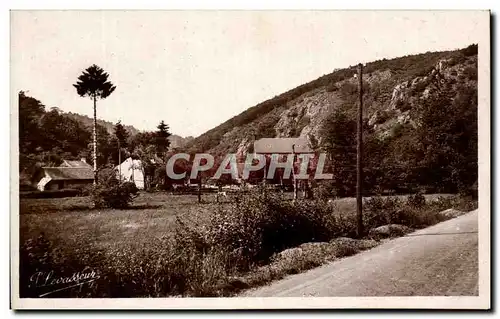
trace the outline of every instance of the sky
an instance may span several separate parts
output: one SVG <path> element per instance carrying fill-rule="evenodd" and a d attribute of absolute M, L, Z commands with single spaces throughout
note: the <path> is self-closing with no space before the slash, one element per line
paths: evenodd
<path fill-rule="evenodd" d="M 93 105 L 90 99 L 79 97 L 73 85 L 82 71 L 94 63 L 110 74 L 109 80 L 118 87 L 111 96 L 98 102 L 97 118 L 133 126 L 140 130 L 154 130 L 162 119 L 168 124 L 172 133 L 184 136 L 197 136 L 251 107 L 265 100 L 331 72 L 335 69 L 386 58 L 391 58 L 412 54 L 461 48 L 478 42 L 478 32 L 484 32 L 484 24 L 478 23 L 485 13 L 456 11 L 186 11 L 11 11 L 11 88 L 13 92 L 25 91 L 27 95 L 37 98 L 48 108 L 57 107 L 64 111 L 93 116 Z"/>

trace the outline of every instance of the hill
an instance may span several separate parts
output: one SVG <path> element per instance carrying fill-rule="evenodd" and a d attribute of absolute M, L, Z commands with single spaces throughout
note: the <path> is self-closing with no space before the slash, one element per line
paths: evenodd
<path fill-rule="evenodd" d="M 349 66 L 348 68 L 336 70 L 317 79 L 297 87 L 252 107 L 194 139 L 186 147 L 192 151 L 207 151 L 217 154 L 247 149 L 254 139 L 265 137 L 287 137 L 306 136 L 321 140 L 320 129 L 329 115 L 341 106 L 356 112 L 357 94 L 357 80 L 353 77 L 357 72 L 357 66 Z M 384 59 L 366 64 L 364 68 L 364 118 L 371 119 L 371 124 L 376 124 L 379 131 L 388 131 L 408 114 L 408 110 L 431 85 L 431 77 L 442 76 L 453 81 L 461 81 L 470 76 L 471 68 L 477 69 L 477 46 L 473 45 L 467 48 L 455 51 L 431 52 L 388 60 Z M 471 84 L 477 86 L 477 81 Z"/>
<path fill-rule="evenodd" d="M 477 181 L 477 45 L 471 45 L 460 50 L 422 53 L 389 60 L 384 59 L 363 65 L 364 135 L 364 181 L 367 192 L 390 190 L 401 192 L 424 188 L 430 191 L 447 191 L 454 192 L 466 190 Z M 356 115 L 359 98 L 357 72 L 357 65 L 339 69 L 254 106 L 194 139 L 186 147 L 189 152 L 205 151 L 215 155 L 252 152 L 253 141 L 265 137 L 306 137 L 313 148 L 330 154 L 329 169 L 335 174 L 331 187 L 341 196 L 354 194 L 356 182 Z"/>
<path fill-rule="evenodd" d="M 187 143 L 193 139 L 192 137 L 188 137 L 184 138 L 184 137 L 177 135 L 173 134 L 169 137 L 171 144 L 171 148 L 179 148 L 184 147 Z M 68 117 L 76 120 L 81 123 L 86 127 L 92 127 L 93 123 L 93 119 L 87 116 L 76 113 L 69 112 L 63 114 Z M 115 123 L 99 119 L 97 121 L 99 125 L 105 128 L 110 135 L 114 134 L 114 129 Z M 124 127 L 128 132 L 130 136 L 134 136 L 141 132 L 140 130 L 131 125 L 124 125 Z"/>

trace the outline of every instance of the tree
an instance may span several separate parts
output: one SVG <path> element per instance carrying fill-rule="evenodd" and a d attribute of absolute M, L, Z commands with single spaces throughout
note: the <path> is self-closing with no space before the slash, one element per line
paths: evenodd
<path fill-rule="evenodd" d="M 477 89 L 461 85 L 454 90 L 450 83 L 445 83 L 442 88 L 431 93 L 429 97 L 418 106 L 419 116 L 416 145 L 417 157 L 419 158 L 420 174 L 421 178 L 420 183 L 433 186 L 439 190 L 452 192 L 465 190 L 475 183 L 478 176 L 477 167 L 477 142 L 478 138 L 477 127 Z"/>
<path fill-rule="evenodd" d="M 129 134 L 128 132 L 121 123 L 121 121 L 118 121 L 115 125 L 114 129 L 114 133 L 116 138 L 120 145 L 120 147 L 125 148 L 128 146 L 128 142 Z"/>
<path fill-rule="evenodd" d="M 95 185 L 97 182 L 97 122 L 96 109 L 97 99 L 106 99 L 116 88 L 108 79 L 109 75 L 101 68 L 94 64 L 85 70 L 83 72 L 78 78 L 77 83 L 72 85 L 76 88 L 78 94 L 82 97 L 90 97 L 93 101 L 94 118 L 93 133 L 93 149 L 94 181 Z"/>
<path fill-rule="evenodd" d="M 162 120 L 158 126 L 157 127 L 158 131 L 156 131 L 155 136 L 155 143 L 156 149 L 158 156 L 164 158 L 167 151 L 170 145 L 170 143 L 169 136 L 170 138 L 171 134 L 169 131 L 169 126 Z"/>
<path fill-rule="evenodd" d="M 114 136 L 112 140 L 111 139 L 111 144 L 114 148 L 114 149 L 118 151 L 118 155 L 117 158 L 113 156 L 113 161 L 119 165 L 121 165 L 122 161 L 122 154 L 125 155 L 123 151 L 123 150 L 127 148 L 129 135 L 128 133 L 121 123 L 121 121 L 119 121 L 115 124 L 114 131 Z M 120 168 L 120 182 L 121 180 L 121 166 Z"/>
<path fill-rule="evenodd" d="M 33 152 L 38 145 L 43 139 L 40 139 L 41 135 L 41 130 L 38 122 L 45 112 L 45 107 L 40 101 L 34 98 L 26 96 L 24 91 L 19 91 L 19 149 L 20 153 L 24 153 Z"/>
<path fill-rule="evenodd" d="M 329 154 L 329 159 L 333 169 L 333 179 L 332 183 L 336 196 L 346 196 L 354 194 L 356 186 L 356 131 L 357 125 L 355 120 L 348 115 L 346 111 L 342 110 L 338 110 L 327 118 L 322 128 L 321 135 L 323 136 L 321 148 Z"/>

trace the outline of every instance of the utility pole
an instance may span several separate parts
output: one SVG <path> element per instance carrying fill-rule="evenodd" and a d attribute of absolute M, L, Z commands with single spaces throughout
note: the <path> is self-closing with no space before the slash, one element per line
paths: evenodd
<path fill-rule="evenodd" d="M 295 200 L 297 200 L 298 196 L 298 182 L 296 177 L 295 168 L 295 143 L 294 145 L 293 143 L 292 148 L 293 164 L 292 169 L 294 185 L 293 190 L 294 191 L 293 198 Z"/>
<path fill-rule="evenodd" d="M 119 173 L 119 184 L 121 184 L 122 175 L 121 174 L 121 151 L 120 140 L 121 139 L 117 138 L 118 142 L 118 153 L 119 151 L 118 157 Z"/>
<path fill-rule="evenodd" d="M 357 236 L 361 237 L 363 233 L 363 227 L 362 204 L 362 183 L 363 179 L 362 170 L 362 155 L 363 149 L 362 145 L 363 141 L 363 130 L 362 126 L 363 120 L 363 84 L 362 79 L 363 65 L 360 63 L 358 66 L 359 90 L 358 120 L 357 123 L 357 186 L 356 190 L 357 210 Z"/>

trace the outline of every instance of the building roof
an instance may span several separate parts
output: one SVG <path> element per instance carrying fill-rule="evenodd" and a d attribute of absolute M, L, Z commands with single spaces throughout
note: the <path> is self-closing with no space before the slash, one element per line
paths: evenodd
<path fill-rule="evenodd" d="M 62 167 L 66 167 L 83 168 L 91 168 L 91 165 L 81 160 L 63 160 L 63 163 L 59 166 Z"/>
<path fill-rule="evenodd" d="M 92 168 L 61 167 L 43 167 L 44 173 L 52 179 L 50 180 L 93 180 L 94 176 Z"/>
<path fill-rule="evenodd" d="M 290 154 L 294 152 L 297 153 L 314 153 L 310 146 L 306 138 L 298 138 L 262 138 L 254 142 L 254 152 L 264 154 Z"/>

